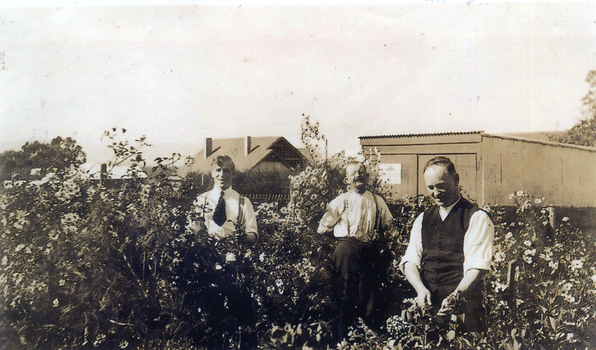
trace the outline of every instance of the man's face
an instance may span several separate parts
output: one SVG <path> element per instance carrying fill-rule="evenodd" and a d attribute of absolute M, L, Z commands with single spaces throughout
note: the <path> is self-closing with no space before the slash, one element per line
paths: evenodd
<path fill-rule="evenodd" d="M 225 190 L 231 186 L 232 184 L 234 173 L 232 169 L 232 165 L 228 162 L 224 162 L 221 166 L 217 164 L 213 166 L 211 175 L 215 183 L 215 187 Z"/>
<path fill-rule="evenodd" d="M 361 164 L 360 165 L 356 164 L 349 164 L 346 168 L 346 176 L 347 184 L 352 186 L 357 189 L 362 190 L 366 190 L 367 176 L 365 166 Z"/>
<path fill-rule="evenodd" d="M 459 198 L 458 182 L 456 177 L 448 172 L 445 167 L 438 165 L 431 165 L 424 173 L 424 178 L 431 197 L 432 197 L 437 205 L 443 207 L 448 207 L 457 201 Z"/>

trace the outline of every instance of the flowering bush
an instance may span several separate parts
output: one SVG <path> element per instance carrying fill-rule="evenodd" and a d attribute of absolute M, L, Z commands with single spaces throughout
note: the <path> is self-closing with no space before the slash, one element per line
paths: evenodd
<path fill-rule="evenodd" d="M 543 348 L 548 349 L 591 348 L 595 325 L 596 287 L 595 240 L 575 228 L 565 217 L 552 228 L 553 219 L 542 198 L 534 198 L 521 190 L 510 197 L 517 208 L 487 207 L 496 228 L 494 264 L 485 282 L 485 300 L 490 328 L 486 336 L 459 333 L 455 322 L 440 330 L 428 313 L 412 304 L 413 291 L 398 268 L 399 259 L 405 250 L 413 220 L 429 204 L 427 197 L 410 198 L 390 206 L 394 216 L 392 252 L 385 292 L 388 319 L 382 330 L 372 330 L 362 322 L 355 324 L 345 339 L 338 338 L 331 260 L 333 248 L 329 239 L 315 234 L 314 228 L 328 201 L 344 190 L 342 169 L 346 159 L 343 155 L 322 159 L 291 179 L 298 186 L 290 204 L 282 207 L 277 203 L 260 203 L 256 208 L 260 240 L 253 248 L 234 239 L 214 240 L 203 234 L 190 234 L 184 229 L 195 198 L 205 190 L 192 176 L 179 182 L 173 179 L 180 156 L 160 158 L 151 178 L 141 177 L 137 170 L 144 160 L 139 149 L 148 146 L 142 137 L 135 144 L 116 142 L 114 130 L 107 134 L 115 158 L 111 164 L 131 164 L 129 180 L 111 183 L 107 177 L 90 181 L 74 166 L 42 170 L 43 177 L 6 183 L 0 194 L 1 225 L 0 268 L 0 343 L 4 349 L 73 348 L 146 349 L 235 348 L 248 337 L 255 337 L 261 348 L 415 349 L 443 347 L 497 349 Z M 382 193 L 382 185 L 373 174 L 370 187 Z M 253 326 L 241 318 L 254 309 Z M 374 173 L 376 155 L 368 155 L 369 167 Z"/>

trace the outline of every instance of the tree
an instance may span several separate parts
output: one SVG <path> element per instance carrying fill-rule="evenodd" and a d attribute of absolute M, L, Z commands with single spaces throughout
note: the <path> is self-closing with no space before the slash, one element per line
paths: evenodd
<path fill-rule="evenodd" d="M 551 140 L 559 142 L 579 145 L 596 147 L 596 70 L 591 70 L 587 75 L 586 80 L 590 85 L 589 93 L 582 98 L 584 119 L 581 120 L 561 137 L 551 137 Z"/>
<path fill-rule="evenodd" d="M 54 169 L 56 171 L 67 168 L 72 165 L 77 167 L 86 162 L 86 155 L 81 146 L 77 144 L 75 140 L 69 137 L 65 139 L 56 136 L 50 143 L 41 143 L 37 141 L 23 145 L 20 151 L 9 150 L 0 154 L 0 180 L 5 180 L 14 178 L 19 179 L 29 179 L 33 176 L 42 176 Z M 32 172 L 32 169 L 40 169 L 38 173 Z"/>

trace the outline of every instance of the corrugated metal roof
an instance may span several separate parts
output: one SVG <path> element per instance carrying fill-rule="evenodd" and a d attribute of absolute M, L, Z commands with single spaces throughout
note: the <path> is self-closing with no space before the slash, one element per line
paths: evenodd
<path fill-rule="evenodd" d="M 420 137 L 429 137 L 440 136 L 463 135 L 468 135 L 483 134 L 483 131 L 471 131 L 467 132 L 455 132 L 433 133 L 407 134 L 386 135 L 366 136 L 360 136 L 359 139 L 374 139 L 393 138 L 397 138 Z"/>
<path fill-rule="evenodd" d="M 531 138 L 534 133 L 515 133 L 491 134 L 480 131 L 470 131 L 468 132 L 456 132 L 434 133 L 410 134 L 385 135 L 369 136 L 360 136 L 359 140 L 381 139 L 396 138 L 430 137 L 445 136 L 470 135 L 481 135 L 484 137 L 489 137 L 522 141 L 547 145 L 579 149 L 594 152 L 596 152 L 596 147 L 592 147 L 548 141 L 544 141 L 544 135 L 546 132 L 535 133 L 542 136 L 534 138 Z"/>

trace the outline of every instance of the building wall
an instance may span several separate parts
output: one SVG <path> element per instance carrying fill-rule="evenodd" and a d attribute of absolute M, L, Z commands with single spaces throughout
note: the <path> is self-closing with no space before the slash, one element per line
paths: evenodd
<path fill-rule="evenodd" d="M 509 195 L 515 191 L 526 191 L 531 195 L 537 197 L 545 197 L 546 203 L 556 206 L 596 207 L 596 151 L 564 146 L 511 139 L 507 139 L 485 135 L 482 144 L 484 203 L 489 204 L 512 204 Z"/>
<path fill-rule="evenodd" d="M 399 183 L 392 185 L 393 199 L 401 199 L 408 195 L 427 194 L 422 170 L 426 162 L 431 158 L 438 155 L 447 156 L 453 161 L 460 176 L 460 186 L 465 196 L 474 199 L 480 204 L 513 205 L 509 195 L 515 191 L 527 191 L 531 196 L 544 197 L 547 204 L 557 206 L 596 207 L 596 150 L 578 147 L 476 133 L 476 134 L 427 136 L 366 138 L 360 140 L 363 149 L 378 148 L 382 155 L 381 163 L 400 165 Z"/>

